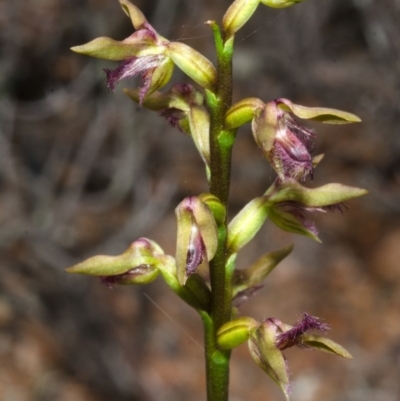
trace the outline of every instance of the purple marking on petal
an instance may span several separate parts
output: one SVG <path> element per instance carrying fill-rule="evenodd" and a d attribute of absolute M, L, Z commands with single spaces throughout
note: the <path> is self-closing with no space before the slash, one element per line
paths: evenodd
<path fill-rule="evenodd" d="M 184 112 L 178 109 L 174 108 L 169 108 L 159 112 L 160 116 L 164 117 L 167 121 L 173 128 L 177 128 L 181 131 L 183 130 L 182 129 L 179 124 L 179 121 L 183 119 L 185 116 Z"/>
<path fill-rule="evenodd" d="M 233 306 L 238 308 L 239 307 L 251 297 L 255 295 L 258 291 L 260 289 L 264 287 L 264 285 L 257 285 L 252 287 L 251 287 L 237 293 L 233 299 L 232 300 L 232 304 Z"/>
<path fill-rule="evenodd" d="M 343 214 L 345 210 L 346 210 L 350 207 L 346 204 L 347 203 L 341 202 L 334 204 L 323 207 L 324 211 L 333 212 L 338 211 Z"/>
<path fill-rule="evenodd" d="M 155 42 L 157 39 L 157 37 L 158 35 L 156 31 L 153 27 L 152 25 L 147 22 L 143 24 L 145 28 L 144 31 L 148 32 L 154 40 Z"/>
<path fill-rule="evenodd" d="M 323 209 L 306 207 L 302 204 L 298 202 L 292 201 L 286 201 L 278 203 L 278 207 L 285 212 L 289 213 L 299 221 L 304 227 L 310 231 L 315 235 L 318 235 L 318 230 L 314 222 L 306 217 L 305 212 L 325 211 Z"/>
<path fill-rule="evenodd" d="M 109 289 L 113 289 L 113 286 L 118 283 L 115 277 L 116 276 L 100 276 L 100 282 L 104 285 L 108 287 Z"/>
<path fill-rule="evenodd" d="M 289 114 L 285 113 L 284 118 L 285 124 L 288 129 L 307 147 L 308 152 L 313 152 L 315 145 L 316 135 L 315 131 L 304 126 L 300 124 L 293 118 Z"/>
<path fill-rule="evenodd" d="M 289 147 L 284 143 L 276 139 L 271 152 L 271 157 L 273 164 L 277 169 L 282 171 L 285 178 L 294 179 L 299 179 L 303 181 L 308 177 L 312 178 L 314 169 L 311 156 L 302 143 L 298 139 L 299 147 Z"/>
<path fill-rule="evenodd" d="M 116 285 L 117 285 L 123 280 L 127 279 L 128 277 L 132 277 L 137 276 L 143 274 L 145 274 L 151 266 L 152 265 L 143 264 L 135 267 L 123 273 L 115 275 L 104 276 L 100 276 L 100 280 L 102 284 L 106 285 L 107 287 L 111 289 Z"/>
<path fill-rule="evenodd" d="M 322 321 L 318 318 L 310 315 L 304 312 L 302 319 L 295 324 L 291 329 L 282 333 L 277 336 L 277 347 L 281 350 L 297 345 L 302 346 L 302 341 L 301 337 L 305 332 L 313 330 L 318 331 L 324 334 L 329 330 L 329 326 L 327 324 L 320 322 Z"/>
<path fill-rule="evenodd" d="M 193 224 L 192 229 L 191 237 L 190 239 L 189 248 L 187 252 L 186 267 L 186 272 L 187 276 L 193 274 L 201 263 L 203 262 L 203 258 L 206 253 L 205 245 L 197 225 Z"/>
<path fill-rule="evenodd" d="M 312 151 L 314 145 L 315 133 L 311 130 L 298 124 L 289 114 L 282 111 L 278 111 L 278 120 L 276 130 L 275 140 L 269 158 L 279 175 L 284 178 L 297 179 L 304 180 L 309 177 L 313 178 L 313 174 L 314 168 L 310 152 Z"/>
<path fill-rule="evenodd" d="M 128 78 L 133 77 L 151 70 L 150 74 L 144 78 L 144 85 L 147 90 L 151 83 L 151 76 L 154 68 L 160 65 L 163 60 L 165 59 L 165 55 L 151 55 L 147 56 L 139 57 L 134 57 L 127 59 L 122 62 L 113 70 L 107 69 L 103 69 L 106 74 L 107 82 L 107 87 L 114 92 L 117 84 L 122 80 Z M 148 79 L 150 82 L 147 82 Z"/>
<path fill-rule="evenodd" d="M 155 68 L 143 72 L 142 77 L 142 85 L 139 90 L 139 105 L 142 106 L 145 97 L 151 85 L 152 77 Z"/>

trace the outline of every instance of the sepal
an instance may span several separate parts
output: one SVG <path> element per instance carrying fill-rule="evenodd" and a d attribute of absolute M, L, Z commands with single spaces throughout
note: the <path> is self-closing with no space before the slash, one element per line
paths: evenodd
<path fill-rule="evenodd" d="M 161 248 L 153 241 L 146 238 L 140 238 L 131 244 L 125 252 L 117 256 L 99 255 L 91 257 L 82 262 L 70 267 L 65 270 L 69 273 L 80 274 L 95 276 L 113 276 L 125 274 L 133 269 L 143 266 L 149 266 L 157 267 L 159 261 L 159 257 L 164 254 Z"/>
<path fill-rule="evenodd" d="M 230 254 L 236 253 L 254 237 L 260 229 L 268 216 L 270 206 L 268 201 L 268 197 L 258 197 L 249 202 L 233 219 L 228 226 L 227 248 Z"/>
<path fill-rule="evenodd" d="M 145 28 L 148 23 L 147 19 L 146 18 L 143 14 L 137 7 L 127 0 L 119 0 L 122 8 L 125 13 L 130 17 L 132 24 L 136 30 L 139 30 Z"/>
<path fill-rule="evenodd" d="M 278 328 L 272 319 L 266 319 L 257 329 L 252 332 L 248 342 L 250 354 L 254 360 L 270 377 L 282 390 L 285 396 L 287 401 L 289 401 L 289 390 L 290 388 L 289 375 L 286 361 L 282 353 L 276 345 L 276 338 L 279 332 Z"/>
<path fill-rule="evenodd" d="M 263 281 L 283 259 L 289 255 L 293 249 L 293 244 L 276 251 L 267 253 L 258 258 L 249 268 L 242 270 L 235 270 L 233 280 L 233 294 L 234 298 L 238 294 L 251 288 L 255 287 Z"/>
<path fill-rule="evenodd" d="M 279 108 L 285 111 L 290 112 L 302 119 L 308 119 L 317 121 L 328 124 L 343 124 L 361 122 L 361 119 L 357 116 L 351 113 L 335 109 L 330 108 L 316 107 L 308 107 L 292 103 L 289 99 L 281 98 L 276 100 L 276 102 Z"/>
<path fill-rule="evenodd" d="M 140 43 L 134 42 L 128 38 L 122 41 L 117 41 L 111 38 L 105 37 L 99 37 L 85 44 L 71 47 L 71 50 L 77 53 L 84 55 L 103 59 L 116 61 L 123 60 L 133 57 L 146 56 L 150 54 L 155 55 L 164 53 L 164 49 L 153 44 L 149 44 L 146 46 Z"/>
<path fill-rule="evenodd" d="M 177 227 L 178 225 L 177 236 L 176 258 L 177 270 L 177 274 L 179 282 L 184 285 L 188 277 L 201 267 L 208 267 L 208 263 L 214 256 L 216 252 L 218 244 L 218 236 L 216 223 L 212 213 L 206 204 L 197 197 L 187 197 L 176 207 Z"/>
<path fill-rule="evenodd" d="M 270 196 L 269 200 L 274 203 L 285 202 L 296 202 L 308 207 L 318 208 L 330 206 L 344 202 L 368 194 L 367 190 L 360 188 L 348 186 L 342 184 L 336 183 L 327 184 L 317 188 L 307 188 L 295 181 L 291 181 L 282 185 L 276 193 Z"/>
<path fill-rule="evenodd" d="M 353 358 L 351 354 L 343 347 L 337 343 L 325 337 L 316 335 L 308 334 L 303 334 L 302 342 L 305 346 L 321 351 L 336 355 L 346 358 L 351 359 Z"/>
<path fill-rule="evenodd" d="M 214 66 L 207 58 L 186 44 L 179 42 L 170 42 L 168 45 L 168 53 L 175 64 L 187 75 L 202 87 L 209 89 L 213 89 L 217 78 L 217 74 Z"/>

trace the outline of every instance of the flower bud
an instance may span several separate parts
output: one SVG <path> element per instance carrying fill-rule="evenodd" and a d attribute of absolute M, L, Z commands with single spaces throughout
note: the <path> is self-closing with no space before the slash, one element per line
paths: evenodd
<path fill-rule="evenodd" d="M 253 319 L 249 317 L 243 317 L 230 321 L 222 326 L 218 331 L 217 336 L 218 347 L 223 350 L 227 350 L 232 349 L 240 345 L 249 339 L 251 331 L 255 329 L 259 324 Z"/>
<path fill-rule="evenodd" d="M 227 38 L 229 38 L 237 32 L 250 18 L 253 14 L 257 8 L 260 0 L 235 0 L 228 9 L 223 17 L 222 24 L 223 28 L 226 33 Z"/>
<path fill-rule="evenodd" d="M 296 4 L 304 0 L 260 0 L 262 4 L 263 4 L 272 8 L 284 8 L 289 7 Z"/>
<path fill-rule="evenodd" d="M 264 109 L 265 105 L 260 99 L 256 98 L 245 98 L 231 106 L 227 112 L 225 118 L 225 129 L 230 130 L 237 128 L 244 124 L 253 120 L 255 114 L 258 109 Z"/>

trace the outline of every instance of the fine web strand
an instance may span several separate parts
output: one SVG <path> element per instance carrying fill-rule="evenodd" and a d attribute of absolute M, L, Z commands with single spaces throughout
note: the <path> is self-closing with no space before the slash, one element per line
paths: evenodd
<path fill-rule="evenodd" d="M 204 349 L 202 345 L 184 329 L 184 327 L 177 322 L 155 301 L 145 292 L 143 290 L 143 295 L 158 309 L 177 327 L 182 331 L 184 335 L 185 335 L 198 347 L 204 352 Z"/>

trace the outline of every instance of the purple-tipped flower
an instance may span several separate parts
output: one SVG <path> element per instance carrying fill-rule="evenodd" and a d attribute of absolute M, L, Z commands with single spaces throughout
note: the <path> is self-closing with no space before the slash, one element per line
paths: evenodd
<path fill-rule="evenodd" d="M 283 183 L 278 180 L 265 194 L 269 203 L 269 212 L 268 217 L 279 227 L 284 230 L 307 236 L 317 241 L 319 241 L 317 228 L 312 220 L 306 215 L 315 212 L 339 211 L 342 212 L 345 208 L 344 202 L 367 193 L 367 191 L 359 188 L 345 186 L 340 184 L 329 184 L 313 189 L 307 188 L 295 181 L 288 181 Z"/>
<path fill-rule="evenodd" d="M 316 135 L 313 130 L 307 128 L 299 123 L 287 112 L 279 108 L 280 100 L 276 100 L 266 104 L 264 108 L 258 111 L 253 121 L 253 133 L 256 141 L 263 151 L 264 155 L 269 161 L 277 173 L 281 181 L 291 179 L 304 181 L 308 177 L 313 177 L 313 166 L 311 154 L 313 150 Z"/>
<path fill-rule="evenodd" d="M 225 115 L 225 129 L 235 129 L 248 122 L 252 121 L 252 131 L 256 142 L 277 173 L 280 181 L 293 180 L 304 180 L 308 177 L 312 177 L 314 168 L 311 153 L 314 147 L 315 135 L 314 131 L 298 123 L 292 116 L 293 115 L 301 119 L 309 119 L 329 124 L 345 124 L 361 121 L 358 117 L 350 113 L 334 109 L 317 107 L 307 107 L 295 104 L 286 98 L 281 98 L 265 103 L 257 98 L 245 98 L 232 106 Z"/>
<path fill-rule="evenodd" d="M 157 91 L 149 95 L 144 99 L 143 106 L 152 110 L 157 111 L 169 122 L 171 126 L 176 127 L 191 136 L 205 164 L 210 167 L 210 146 L 209 133 L 210 117 L 203 105 L 204 100 L 203 95 L 190 84 L 174 84 L 170 90 L 164 93 Z M 125 89 L 125 93 L 136 102 L 140 102 L 140 94 L 138 90 L 129 90 Z"/>
<path fill-rule="evenodd" d="M 145 97 L 153 92 L 167 84 L 171 77 L 173 71 L 174 65 L 167 48 L 170 42 L 158 34 L 150 24 L 138 8 L 132 4 L 127 0 L 120 0 L 121 5 L 126 14 L 130 17 L 136 31 L 127 38 L 121 41 L 116 41 L 110 38 L 102 37 L 93 40 L 85 45 L 73 47 L 72 50 L 76 52 L 104 59 L 112 60 L 121 62 L 114 70 L 104 69 L 107 79 L 107 86 L 110 90 L 115 91 L 116 86 L 121 80 L 141 75 L 143 82 L 139 94 L 139 102 L 141 105 Z"/>
<path fill-rule="evenodd" d="M 184 286 L 189 276 L 198 271 L 201 267 L 208 268 L 208 263 L 214 256 L 216 252 L 218 243 L 217 234 L 217 227 L 212 213 L 208 206 L 198 197 L 191 196 L 184 199 L 176 208 L 177 224 L 177 238 L 176 257 L 177 275 L 179 282 Z"/>
<path fill-rule="evenodd" d="M 304 313 L 301 319 L 293 326 L 288 325 L 275 318 L 270 318 L 266 319 L 255 328 L 250 329 L 248 340 L 249 350 L 251 355 L 255 361 L 280 387 L 284 393 L 287 401 L 289 400 L 290 385 L 287 361 L 282 351 L 293 346 L 297 346 L 319 350 L 348 358 L 352 357 L 343 347 L 331 340 L 323 336 L 312 334 L 312 332 L 318 332 L 325 334 L 329 329 L 328 325 L 324 323 L 318 318 Z M 229 330 L 222 333 L 228 338 Z"/>

